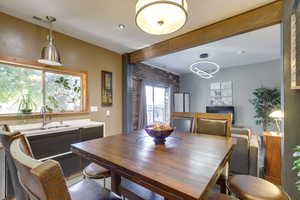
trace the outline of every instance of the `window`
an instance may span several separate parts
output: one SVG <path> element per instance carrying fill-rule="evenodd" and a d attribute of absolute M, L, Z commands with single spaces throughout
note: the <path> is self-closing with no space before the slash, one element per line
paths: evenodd
<path fill-rule="evenodd" d="M 50 72 L 46 72 L 45 76 L 46 78 L 46 104 L 50 109 L 50 110 L 55 112 L 74 111 L 79 111 L 82 109 L 81 106 L 81 81 L 80 77 L 76 76 L 60 74 L 58 74 Z"/>
<path fill-rule="evenodd" d="M 33 105 L 27 105 L 32 107 L 32 111 L 35 112 L 41 107 L 43 99 L 42 94 L 42 71 L 38 70 L 31 69 L 18 67 L 14 67 L 4 64 L 0 63 L 0 114 L 13 113 L 18 113 L 18 110 L 23 108 L 20 107 L 22 99 L 26 98 L 27 95 L 32 99 Z"/>
<path fill-rule="evenodd" d="M 147 119 L 147 125 L 150 125 L 156 123 L 169 123 L 170 104 L 169 101 L 169 88 L 161 87 L 157 87 L 149 85 L 146 85 L 146 99 Z"/>
<path fill-rule="evenodd" d="M 8 63 L 0 60 L 0 114 L 9 114 L 39 112 L 42 105 L 47 105 L 49 112 L 59 113 L 62 112 L 79 112 L 86 111 L 86 90 L 87 88 L 86 83 L 87 73 L 83 71 L 79 71 L 62 67 L 53 67 L 39 66 L 25 65 L 21 65 L 18 63 Z"/>

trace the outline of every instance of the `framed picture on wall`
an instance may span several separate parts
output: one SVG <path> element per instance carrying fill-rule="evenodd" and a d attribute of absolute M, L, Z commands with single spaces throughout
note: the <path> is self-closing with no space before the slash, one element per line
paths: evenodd
<path fill-rule="evenodd" d="M 299 35 L 300 31 L 298 30 L 300 26 L 300 22 L 299 17 L 300 19 L 300 13 L 298 3 L 299 5 L 299 0 L 295 0 L 294 6 L 293 7 L 293 11 L 290 19 L 291 21 L 290 27 L 291 31 L 290 35 L 291 45 L 291 55 L 290 59 L 291 71 L 291 89 L 300 89 L 300 68 L 299 64 L 300 60 L 300 45 L 298 45 L 300 41 L 300 37 L 296 36 Z"/>
<path fill-rule="evenodd" d="M 107 106 L 112 106 L 113 100 L 113 89 L 112 72 L 104 71 L 102 71 L 101 74 L 102 74 L 101 78 L 102 82 L 102 87 L 101 96 L 102 106 L 109 107 Z"/>
<path fill-rule="evenodd" d="M 211 83 L 210 88 L 210 105 L 218 106 L 219 105 L 231 105 L 233 104 L 232 97 L 232 81 L 225 81 L 223 82 L 215 82 Z"/>

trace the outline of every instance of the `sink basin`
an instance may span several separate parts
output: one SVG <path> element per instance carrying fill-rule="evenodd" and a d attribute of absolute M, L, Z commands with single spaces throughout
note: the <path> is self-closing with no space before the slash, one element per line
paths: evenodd
<path fill-rule="evenodd" d="M 58 125 L 54 126 L 49 126 L 36 128 L 26 129 L 26 133 L 27 131 L 31 131 L 46 130 L 52 129 L 63 128 L 69 127 L 72 125 Z"/>

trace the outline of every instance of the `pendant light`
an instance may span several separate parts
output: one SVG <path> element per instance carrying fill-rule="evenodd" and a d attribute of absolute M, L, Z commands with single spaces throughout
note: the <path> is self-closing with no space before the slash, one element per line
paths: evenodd
<path fill-rule="evenodd" d="M 205 61 L 200 61 L 193 63 L 190 67 L 191 72 L 192 72 L 197 75 L 201 77 L 201 78 L 208 79 L 213 78 L 213 75 L 217 73 L 220 69 L 220 67 L 217 63 L 213 62 Z"/>
<path fill-rule="evenodd" d="M 138 0 L 136 7 L 136 18 L 135 18 L 137 26 L 142 30 L 147 33 L 155 35 L 160 35 L 169 34 L 174 32 L 178 30 L 184 26 L 187 20 L 188 15 L 187 12 L 187 4 L 186 0 Z"/>
<path fill-rule="evenodd" d="M 49 34 L 47 37 L 47 43 L 45 47 L 44 46 L 41 53 L 41 57 L 42 58 L 38 59 L 38 62 L 43 64 L 50 65 L 60 66 L 62 65 L 60 55 L 54 43 L 52 29 L 52 23 L 56 21 L 56 20 L 54 17 L 48 16 L 47 15 L 46 20 L 47 21 L 43 20 L 49 24 Z"/>

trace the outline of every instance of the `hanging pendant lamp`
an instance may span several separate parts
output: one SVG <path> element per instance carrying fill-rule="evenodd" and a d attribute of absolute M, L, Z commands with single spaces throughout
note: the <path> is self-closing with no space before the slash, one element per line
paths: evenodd
<path fill-rule="evenodd" d="M 54 43 L 52 29 L 52 23 L 56 21 L 56 20 L 54 17 L 48 16 L 46 18 L 47 21 L 45 22 L 49 23 L 49 34 L 47 38 L 47 43 L 45 47 L 43 47 L 41 54 L 41 58 L 37 60 L 40 63 L 48 65 L 60 66 L 62 65 L 60 56 L 59 52 L 56 47 Z"/>
<path fill-rule="evenodd" d="M 169 34 L 174 32 L 178 30 L 184 26 L 187 20 L 188 15 L 187 12 L 187 4 L 186 0 L 138 0 L 136 7 L 136 18 L 135 18 L 137 26 L 142 30 L 147 33 L 155 35 L 160 35 Z"/>

